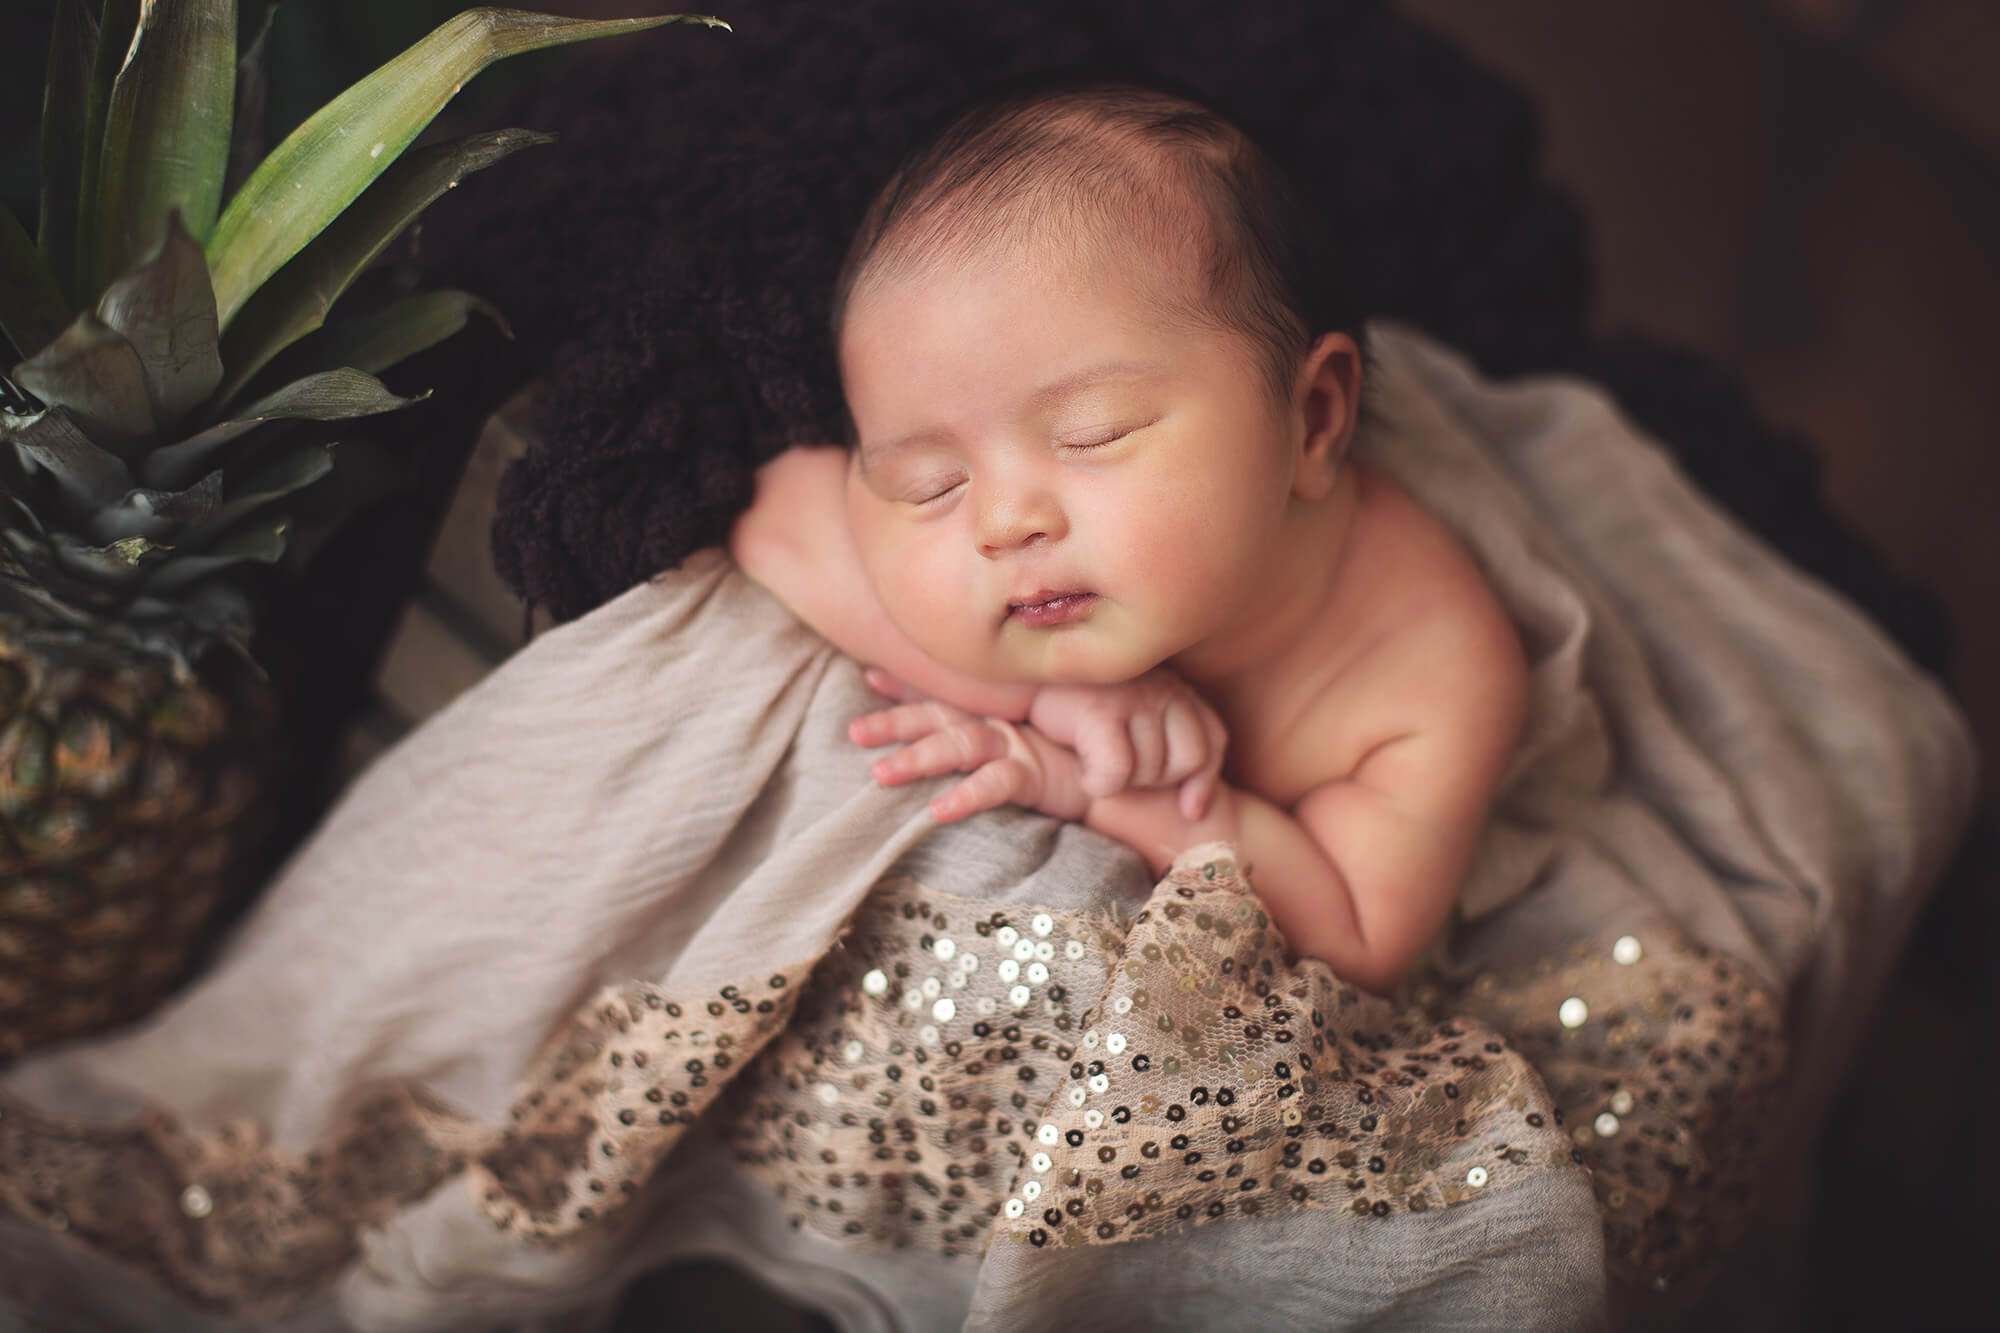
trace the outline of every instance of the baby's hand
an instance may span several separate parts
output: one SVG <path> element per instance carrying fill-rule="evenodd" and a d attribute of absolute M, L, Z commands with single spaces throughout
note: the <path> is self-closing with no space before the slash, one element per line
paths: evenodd
<path fill-rule="evenodd" d="M 867 671 L 867 682 L 882 695 L 902 701 L 898 706 L 859 717 L 849 725 L 849 738 L 864 747 L 898 743 L 903 747 L 873 764 L 873 775 L 881 785 L 892 786 L 952 772 L 966 772 L 970 776 L 930 802 L 930 814 L 943 823 L 1009 803 L 1067 820 L 1082 820 L 1091 802 L 1082 785 L 1082 768 L 1075 754 L 1033 728 L 976 715 L 924 696 L 877 667 Z"/>
<path fill-rule="evenodd" d="M 1176 673 L 1162 666 L 1132 680 L 1114 685 L 1053 685 L 1041 687 L 1030 706 L 1029 721 L 1040 732 L 1075 751 L 1083 767 L 1082 789 L 1092 797 L 1107 797 L 1129 788 L 1157 788 L 1180 784 L 1179 808 L 1188 821 L 1200 820 L 1215 792 L 1228 736 L 1219 715 Z"/>

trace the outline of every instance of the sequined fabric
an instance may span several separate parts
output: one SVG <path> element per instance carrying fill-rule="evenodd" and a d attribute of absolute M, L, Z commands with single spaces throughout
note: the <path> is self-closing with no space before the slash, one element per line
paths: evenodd
<path fill-rule="evenodd" d="M 684 997 L 641 982 L 606 988 L 551 1037 L 523 1080 L 506 1127 L 481 1128 L 401 1091 L 368 1104 L 320 1153 L 276 1154 L 248 1127 L 197 1139 L 156 1118 L 132 1130 L 84 1130 L 13 1108 L 0 1117 L 0 1202 L 16 1215 L 71 1234 L 205 1307 L 268 1312 L 333 1279 L 355 1255 L 354 1233 L 463 1172 L 489 1219 L 525 1245 L 577 1244 L 612 1223 L 704 1115 L 798 1225 L 842 1244 L 979 1255 L 989 1247 L 1113 1244 L 1296 1210 L 1322 1210 L 1337 1227 L 1472 1203 L 1540 1172 L 1589 1169 L 1604 1214 L 1612 1274 L 1657 1290 L 1689 1277 L 1731 1243 L 1746 1207 L 1783 1051 L 1773 998 L 1732 962 L 1662 931 L 1576 944 L 1565 956 L 1456 984 L 1421 977 L 1388 1000 L 1342 985 L 1322 963 L 1291 958 L 1225 846 L 1183 856 L 1136 915 L 998 909 L 896 876 L 878 886 L 825 959 Z"/>
<path fill-rule="evenodd" d="M 1680 1285 L 1726 1254 L 1753 1215 L 1755 1174 L 1778 1103 L 1786 1051 L 1781 1008 L 1773 994 L 1737 963 L 1661 925 L 1644 932 L 1576 942 L 1560 958 L 1539 960 L 1504 973 L 1484 973 L 1461 987 L 1420 982 L 1409 988 L 1414 1004 L 1479 1020 L 1506 1034 L 1509 1045 L 1532 1063 L 1551 1094 L 1592 1177 L 1605 1220 L 1608 1270 L 1621 1282 L 1659 1292 Z"/>
<path fill-rule="evenodd" d="M 1302 1208 L 1335 1209 L 1355 1221 L 1464 1203 L 1546 1168 L 1573 1169 L 1574 1151 L 1534 1071 L 1487 1027 L 1406 1013 L 1340 983 L 1322 963 L 1293 961 L 1225 848 L 1184 857 L 1131 922 L 1043 912 L 1014 916 L 904 882 L 883 887 L 812 982 L 795 1022 L 746 1080 L 732 1123 L 739 1152 L 786 1202 L 796 1223 L 866 1243 L 978 1252 L 989 1244 L 1074 1245 L 1140 1239 L 1207 1223 Z"/>
<path fill-rule="evenodd" d="M 562 1240 L 617 1215 L 690 1127 L 791 1014 L 795 994 L 782 971 L 721 987 L 714 996 L 677 1000 L 644 983 L 607 988 L 551 1041 L 526 1075 L 506 1131 L 475 1162 L 470 1178 L 489 1216 L 500 1226 L 531 1241 Z"/>
<path fill-rule="evenodd" d="M 157 1114 L 130 1128 L 104 1129 L 61 1123 L 18 1107 L 0 1107 L 0 1210 L 65 1235 L 199 1305 L 253 1320 L 280 1313 L 335 1279 L 356 1255 L 358 1231 L 425 1195 L 458 1172 L 477 1136 L 468 1126 L 408 1092 L 395 1092 L 373 1099 L 352 1113 L 322 1151 L 296 1155 L 274 1151 L 254 1125 L 230 1126 L 212 1135 L 194 1136 Z"/>

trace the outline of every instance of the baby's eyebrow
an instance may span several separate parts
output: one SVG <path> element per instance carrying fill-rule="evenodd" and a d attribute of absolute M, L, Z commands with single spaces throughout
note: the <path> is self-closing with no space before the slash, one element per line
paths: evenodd
<path fill-rule="evenodd" d="M 1152 378 L 1161 370 L 1155 363 L 1143 361 L 1117 360 L 1089 367 L 1061 377 L 1040 387 L 1029 396 L 1029 401 L 1038 406 L 1046 406 L 1086 389 L 1108 381 Z"/>

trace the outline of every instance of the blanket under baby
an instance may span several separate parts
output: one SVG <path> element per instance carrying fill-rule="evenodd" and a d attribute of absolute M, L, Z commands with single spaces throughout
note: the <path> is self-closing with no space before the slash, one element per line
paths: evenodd
<path fill-rule="evenodd" d="M 68 1329 L 580 1329 L 607 1318 L 631 1277 L 678 1258 L 725 1257 L 847 1330 L 1586 1326 L 1699 1286 L 1754 1213 L 1756 1186 L 1808 1144 L 1851 1038 L 1969 810 L 1974 766 L 1966 731 L 1943 695 L 1862 618 L 1721 515 L 1589 385 L 1551 378 L 1496 385 L 1412 332 L 1376 329 L 1376 416 L 1359 450 L 1461 536 L 1514 616 L 1531 662 L 1531 714 L 1450 924 L 1413 980 L 1381 999 L 1286 951 L 1227 845 L 1192 849 L 1156 884 L 1132 854 L 1081 828 L 1011 809 L 940 827 L 923 813 L 931 788 L 878 789 L 843 727 L 874 704 L 858 672 L 713 551 L 540 638 L 371 766 L 279 878 L 210 972 L 140 1028 L 26 1061 L 0 1078 L 0 1323 Z"/>

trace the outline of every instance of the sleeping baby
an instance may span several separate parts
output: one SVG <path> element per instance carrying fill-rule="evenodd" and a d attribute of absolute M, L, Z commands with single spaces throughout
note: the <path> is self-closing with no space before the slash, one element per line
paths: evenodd
<path fill-rule="evenodd" d="M 873 204 L 849 252 L 835 295 L 833 326 L 853 434 L 848 448 L 795 448 L 766 466 L 730 545 L 741 567 L 841 650 L 870 665 L 869 683 L 898 704 L 853 722 L 855 742 L 901 746 L 874 765 L 881 783 L 968 773 L 930 805 L 939 820 L 1011 803 L 1087 824 L 1136 850 L 1157 874 L 1191 845 L 1229 841 L 1289 945 L 1367 990 L 1393 987 L 1444 923 L 1522 724 L 1526 668 L 1514 629 L 1472 560 L 1441 526 L 1387 479 L 1348 458 L 1361 410 L 1363 350 L 1333 314 L 1324 235 L 1268 158 L 1225 118 L 1180 95 L 1120 82 L 1072 82 L 1003 91 L 970 110 L 904 164 Z"/>

